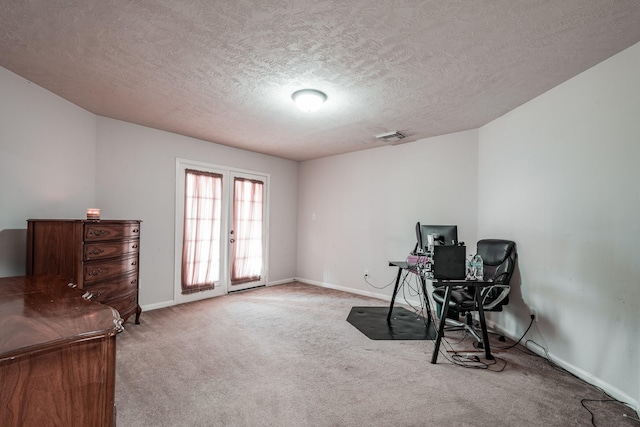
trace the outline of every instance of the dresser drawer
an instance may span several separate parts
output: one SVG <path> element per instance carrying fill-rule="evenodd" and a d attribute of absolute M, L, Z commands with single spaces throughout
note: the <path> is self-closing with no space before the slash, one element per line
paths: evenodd
<path fill-rule="evenodd" d="M 140 229 L 139 224 L 135 223 L 126 223 L 108 224 L 95 222 L 97 223 L 84 223 L 84 241 L 98 241 L 124 239 L 133 239 L 139 237 Z"/>
<path fill-rule="evenodd" d="M 138 279 L 136 274 L 135 274 L 106 283 L 102 283 L 84 286 L 84 290 L 90 292 L 90 299 L 94 301 L 101 302 L 112 300 L 136 290 L 138 287 Z"/>
<path fill-rule="evenodd" d="M 120 259 L 100 261 L 100 260 L 88 262 L 83 265 L 83 287 L 89 286 L 93 283 L 101 282 L 121 276 L 127 275 L 137 271 L 138 265 L 138 255 L 135 255 Z"/>
<path fill-rule="evenodd" d="M 139 240 L 127 240 L 129 241 L 114 242 L 110 242 L 88 243 L 84 245 L 84 260 L 86 261 L 90 260 L 101 259 L 120 256 L 124 254 L 137 254 L 139 250 Z"/>
<path fill-rule="evenodd" d="M 138 300 L 137 290 L 136 290 L 128 294 L 123 295 L 111 300 L 106 300 L 102 302 L 102 303 L 111 307 L 117 310 L 122 318 L 125 319 L 133 312 L 137 309 L 137 298 Z"/>

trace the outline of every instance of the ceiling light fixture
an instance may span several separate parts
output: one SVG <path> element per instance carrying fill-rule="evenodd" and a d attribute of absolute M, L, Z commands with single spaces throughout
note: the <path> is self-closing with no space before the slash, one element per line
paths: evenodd
<path fill-rule="evenodd" d="M 313 89 L 304 89 L 296 91 L 292 94 L 292 98 L 297 105 L 300 109 L 306 112 L 311 112 L 315 111 L 321 107 L 323 103 L 327 100 L 327 95 L 320 91 Z"/>

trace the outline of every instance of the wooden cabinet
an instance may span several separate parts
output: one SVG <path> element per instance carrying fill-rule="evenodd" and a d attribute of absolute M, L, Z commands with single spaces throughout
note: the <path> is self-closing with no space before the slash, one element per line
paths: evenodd
<path fill-rule="evenodd" d="M 124 322 L 135 312 L 135 323 L 138 324 L 141 311 L 138 300 L 140 221 L 128 220 L 63 220 L 29 219 L 28 223 L 27 238 L 27 275 L 40 274 L 53 274 L 62 276 L 76 284 L 78 288 L 84 289 L 88 298 L 110 306 L 118 310 Z"/>
<path fill-rule="evenodd" d="M 45 275 L 0 278 L 0 426 L 7 427 L 40 426 L 91 427 L 111 427 L 115 425 L 115 397 L 116 333 L 122 330 L 120 315 L 112 308 L 83 298 L 84 291 L 68 286 L 69 281 L 62 277 Z"/>

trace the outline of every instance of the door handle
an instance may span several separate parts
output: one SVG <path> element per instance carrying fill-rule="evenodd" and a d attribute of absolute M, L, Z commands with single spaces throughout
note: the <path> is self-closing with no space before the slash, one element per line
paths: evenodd
<path fill-rule="evenodd" d="M 234 243 L 235 241 L 235 239 L 230 239 L 230 243 Z"/>

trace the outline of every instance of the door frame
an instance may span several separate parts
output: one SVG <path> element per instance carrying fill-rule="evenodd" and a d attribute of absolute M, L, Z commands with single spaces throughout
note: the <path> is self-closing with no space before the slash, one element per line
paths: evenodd
<path fill-rule="evenodd" d="M 270 174 L 262 172 L 242 169 L 181 158 L 176 158 L 176 181 L 174 228 L 174 261 L 174 301 L 179 304 L 228 294 L 231 291 L 237 291 L 262 285 L 245 286 L 240 289 L 237 284 L 232 290 L 230 281 L 231 261 L 231 254 L 229 238 L 233 219 L 231 214 L 233 207 L 232 199 L 233 195 L 233 179 L 236 175 L 244 177 L 251 176 L 264 181 L 263 244 L 263 264 L 262 281 L 265 286 L 268 282 L 269 238 L 269 198 L 270 192 L 269 188 Z M 181 282 L 184 203 L 185 169 L 195 169 L 222 174 L 223 178 L 222 192 L 223 190 L 221 220 L 222 225 L 221 236 L 221 250 L 220 281 L 213 290 L 204 291 L 186 295 L 182 294 Z"/>

